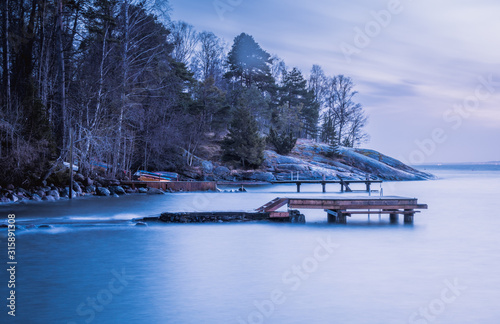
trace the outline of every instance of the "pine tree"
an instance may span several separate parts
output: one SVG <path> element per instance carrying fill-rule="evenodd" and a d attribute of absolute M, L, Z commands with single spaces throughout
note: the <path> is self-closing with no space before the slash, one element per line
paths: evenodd
<path fill-rule="evenodd" d="M 241 106 L 236 111 L 229 129 L 229 133 L 224 140 L 222 147 L 224 152 L 225 159 L 239 161 L 242 166 L 258 167 L 263 161 L 264 139 L 259 135 L 257 123 L 246 107 Z"/>
<path fill-rule="evenodd" d="M 270 133 L 268 137 L 268 141 L 275 147 L 278 154 L 285 155 L 291 152 L 295 145 L 297 141 L 297 137 L 294 136 L 292 131 L 283 131 L 279 132 L 272 128 L 271 127 Z"/>

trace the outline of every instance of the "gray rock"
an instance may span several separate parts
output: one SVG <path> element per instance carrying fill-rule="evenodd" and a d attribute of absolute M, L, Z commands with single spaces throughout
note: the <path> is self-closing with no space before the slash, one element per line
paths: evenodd
<path fill-rule="evenodd" d="M 88 186 L 92 186 L 94 183 L 94 181 L 88 177 L 87 177 L 84 182 L 85 185 Z"/>
<path fill-rule="evenodd" d="M 111 195 L 116 198 L 120 197 L 118 194 L 114 193 Z"/>
<path fill-rule="evenodd" d="M 0 202 L 3 203 L 8 203 L 12 201 L 8 198 L 3 196 L 0 197 Z"/>
<path fill-rule="evenodd" d="M 51 196 L 56 200 L 58 200 L 60 197 L 59 192 L 56 190 L 50 190 L 47 195 L 47 196 Z"/>
<path fill-rule="evenodd" d="M 8 195 L 8 198 L 13 202 L 17 202 L 19 199 L 17 195 L 11 193 L 11 194 Z"/>
<path fill-rule="evenodd" d="M 140 187 L 138 190 L 139 193 L 147 193 L 148 191 L 148 189 L 143 187 Z"/>
<path fill-rule="evenodd" d="M 270 172 L 257 172 L 250 176 L 250 179 L 260 181 L 264 181 L 268 182 L 276 180 L 275 176 Z"/>
<path fill-rule="evenodd" d="M 147 224 L 143 222 L 138 222 L 134 225 L 137 226 L 147 226 Z"/>
<path fill-rule="evenodd" d="M 208 161 L 203 161 L 202 164 L 203 172 L 207 174 L 213 173 L 214 167 L 212 163 L 213 162 Z"/>
<path fill-rule="evenodd" d="M 49 196 L 46 196 L 42 197 L 42 200 L 45 201 L 54 201 L 57 199 L 53 196 L 47 195 Z"/>
<path fill-rule="evenodd" d="M 82 174 L 78 173 L 77 172 L 74 176 L 74 180 L 79 182 L 83 182 L 85 179 L 85 178 Z"/>
<path fill-rule="evenodd" d="M 160 189 L 152 188 L 148 188 L 147 194 L 149 195 L 153 195 L 164 194 L 164 192 Z"/>
<path fill-rule="evenodd" d="M 227 167 L 223 166 L 218 166 L 216 169 L 215 167 L 214 174 L 217 176 L 221 177 L 226 176 L 230 174 L 230 170 Z"/>
<path fill-rule="evenodd" d="M 124 187 L 118 186 L 112 186 L 109 188 L 110 192 L 112 192 L 119 195 L 124 195 L 126 193 L 124 189 L 122 188 Z"/>
<path fill-rule="evenodd" d="M 85 187 L 85 192 L 88 193 L 94 193 L 96 191 L 96 187 L 92 185 L 89 185 Z"/>
<path fill-rule="evenodd" d="M 81 194 L 83 192 L 79 183 L 78 182 L 74 182 L 73 185 L 73 189 L 76 193 Z"/>
<path fill-rule="evenodd" d="M 67 188 L 62 188 L 60 191 L 60 196 L 61 198 L 65 198 L 69 197 L 69 188 L 65 187 Z"/>
<path fill-rule="evenodd" d="M 8 184 L 6 187 L 7 190 L 14 190 L 15 188 L 13 184 Z"/>
<path fill-rule="evenodd" d="M 37 201 L 41 201 L 42 199 L 39 195 L 35 193 L 35 194 L 32 195 L 31 200 Z"/>
<path fill-rule="evenodd" d="M 111 193 L 110 192 L 107 188 L 101 187 L 100 187 L 96 189 L 96 194 L 99 196 L 110 196 Z"/>

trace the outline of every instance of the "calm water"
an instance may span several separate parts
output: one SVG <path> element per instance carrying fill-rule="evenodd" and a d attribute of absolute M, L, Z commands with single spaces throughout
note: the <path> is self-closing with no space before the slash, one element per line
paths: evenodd
<path fill-rule="evenodd" d="M 116 198 L 96 198 L 0 207 L 3 224 L 9 212 L 15 212 L 19 225 L 50 224 L 50 229 L 29 228 L 17 231 L 16 320 L 7 316 L 7 307 L 1 306 L 0 322 L 33 323 L 400 323 L 500 323 L 500 275 L 500 169 L 438 167 L 426 166 L 427 170 L 441 176 L 441 180 L 421 182 L 383 183 L 383 194 L 416 197 L 430 209 L 416 215 L 414 226 L 390 224 L 387 217 L 357 215 L 348 219 L 348 225 L 328 225 L 323 211 L 305 211 L 307 224 L 254 224 L 166 225 L 133 226 L 132 218 L 158 214 L 163 211 L 196 210 L 241 210 L 252 209 L 278 196 L 294 195 L 295 186 L 270 186 L 249 188 L 249 193 L 170 194 L 163 196 L 131 196 Z M 321 185 L 302 185 L 303 195 L 320 196 Z M 0 241 L 2 264 L 6 265 L 7 245 L 4 228 Z M 7 298 L 7 273 L 3 270 L 0 277 L 2 299 Z M 329 189 L 339 190 L 334 184 Z"/>

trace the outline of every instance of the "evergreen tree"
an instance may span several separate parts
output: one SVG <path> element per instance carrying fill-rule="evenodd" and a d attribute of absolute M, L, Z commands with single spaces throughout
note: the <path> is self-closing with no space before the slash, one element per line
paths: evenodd
<path fill-rule="evenodd" d="M 243 167 L 247 166 L 254 167 L 260 166 L 263 160 L 264 141 L 258 131 L 257 123 L 254 118 L 244 106 L 240 106 L 235 113 L 229 129 L 229 133 L 224 140 L 222 146 L 224 153 L 224 159 L 239 161 Z"/>
<path fill-rule="evenodd" d="M 303 77 L 302 73 L 297 68 L 293 68 L 290 72 L 286 72 L 283 78 L 283 85 L 280 89 L 280 104 L 286 108 L 282 113 L 287 114 L 293 114 L 298 113 L 299 124 L 293 125 L 295 131 L 298 136 L 316 138 L 317 126 L 319 115 L 319 104 L 315 101 L 314 92 L 307 90 L 307 82 Z"/>
<path fill-rule="evenodd" d="M 267 139 L 275 148 L 278 154 L 285 155 L 290 153 L 295 146 L 298 138 L 294 136 L 292 131 L 283 131 L 279 132 L 272 128 L 271 127 L 270 133 Z"/>
<path fill-rule="evenodd" d="M 240 83 L 241 86 L 248 87 L 255 85 L 261 90 L 271 92 L 274 85 L 274 79 L 272 76 L 270 67 L 272 62 L 270 54 L 263 50 L 253 37 L 247 34 L 243 33 L 236 37 L 228 56 L 229 71 L 225 75 L 227 79 L 232 79 Z"/>

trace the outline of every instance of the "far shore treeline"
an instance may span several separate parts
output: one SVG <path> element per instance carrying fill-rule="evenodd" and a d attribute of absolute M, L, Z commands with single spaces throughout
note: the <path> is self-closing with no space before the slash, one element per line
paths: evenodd
<path fill-rule="evenodd" d="M 306 76 L 296 68 L 287 66 L 283 59 L 266 52 L 250 34 L 242 33 L 236 36 L 232 44 L 228 44 L 210 31 L 198 31 L 186 22 L 171 21 L 165 0 L 159 8 L 157 1 L 107 0 L 3 0 L 1 5 L 0 124 L 0 186 L 11 183 L 21 186 L 38 185 L 48 178 L 57 165 L 69 161 L 70 132 L 74 141 L 74 162 L 86 177 L 96 163 L 107 164 L 110 177 L 139 169 L 178 171 L 191 165 L 194 157 L 211 147 L 220 148 L 220 158 L 244 168 L 256 168 L 262 163 L 262 151 L 268 146 L 281 154 L 289 153 L 299 137 L 330 143 L 333 151 L 337 145 L 353 147 L 367 140 L 364 130 L 367 119 L 361 105 L 355 101 L 354 81 L 345 75 L 326 76 L 319 65 L 314 65 Z"/>

